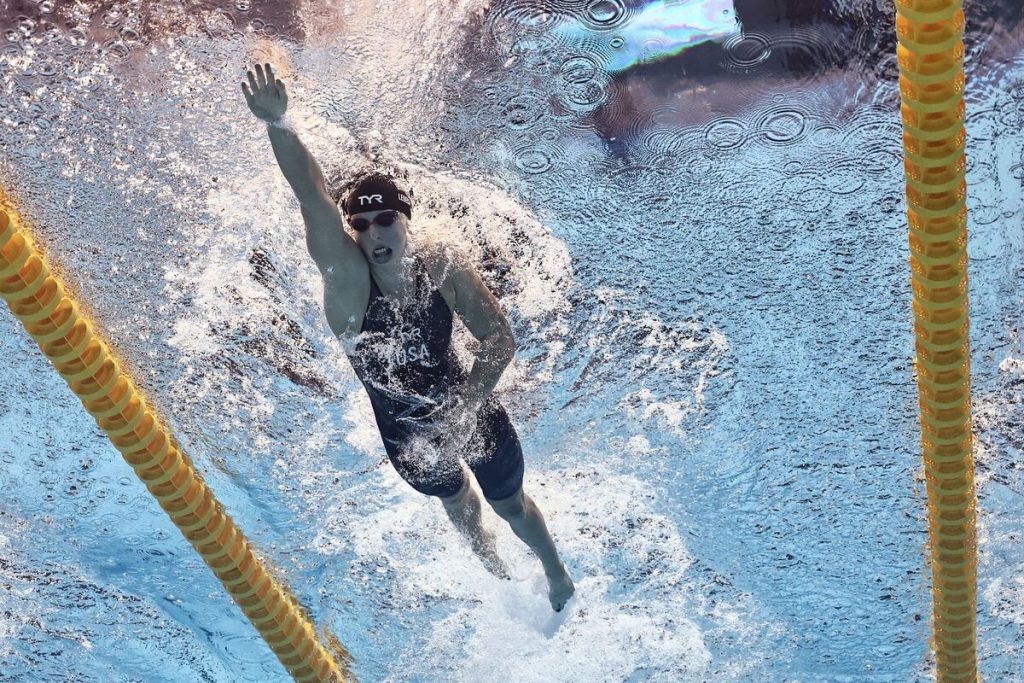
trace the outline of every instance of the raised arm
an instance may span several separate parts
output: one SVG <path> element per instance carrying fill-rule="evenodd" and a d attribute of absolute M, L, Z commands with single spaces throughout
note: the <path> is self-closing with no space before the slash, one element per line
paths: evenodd
<path fill-rule="evenodd" d="M 256 117 L 268 123 L 267 130 L 275 156 L 282 172 L 298 199 L 306 228 L 307 249 L 324 276 L 329 322 L 336 333 L 340 333 L 337 324 L 339 318 L 347 319 L 358 310 L 360 302 L 365 303 L 369 288 L 369 272 L 366 260 L 355 241 L 346 233 L 338 207 L 327 192 L 321 169 L 294 131 L 283 124 L 288 98 L 284 82 L 276 78 L 269 63 L 247 72 L 248 82 L 241 85 L 249 108 Z"/>
<path fill-rule="evenodd" d="M 327 275 L 332 274 L 334 280 L 347 280 L 350 275 L 358 282 L 369 279 L 369 268 L 365 257 L 345 230 L 338 207 L 328 193 L 323 173 L 295 132 L 282 124 L 288 105 L 288 94 L 285 88 L 285 82 L 275 78 L 270 65 L 256 65 L 256 72 L 248 71 L 249 83 L 242 83 L 242 90 L 251 111 L 256 118 L 266 122 L 273 154 L 299 202 L 306 227 L 306 245 L 317 266 Z"/>

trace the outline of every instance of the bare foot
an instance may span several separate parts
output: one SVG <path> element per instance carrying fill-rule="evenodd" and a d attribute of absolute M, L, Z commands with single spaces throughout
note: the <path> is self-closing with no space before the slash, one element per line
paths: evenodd
<path fill-rule="evenodd" d="M 552 607 L 555 612 L 560 612 L 565 606 L 568 601 L 575 593 L 575 587 L 568 573 L 562 563 L 560 574 L 553 576 L 548 575 L 549 589 L 549 600 Z"/>
<path fill-rule="evenodd" d="M 499 579 L 510 580 L 511 575 L 504 561 L 493 551 L 480 554 L 480 558 L 487 570 Z"/>

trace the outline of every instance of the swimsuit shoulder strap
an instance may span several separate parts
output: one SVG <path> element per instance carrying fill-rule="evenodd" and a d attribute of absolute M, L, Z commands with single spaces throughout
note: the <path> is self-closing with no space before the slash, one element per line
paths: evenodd
<path fill-rule="evenodd" d="M 372 303 L 374 299 L 382 296 L 382 292 L 377 284 L 372 272 L 372 270 L 368 270 L 368 274 L 370 279 L 370 293 L 368 301 L 368 308 L 370 303 Z"/>

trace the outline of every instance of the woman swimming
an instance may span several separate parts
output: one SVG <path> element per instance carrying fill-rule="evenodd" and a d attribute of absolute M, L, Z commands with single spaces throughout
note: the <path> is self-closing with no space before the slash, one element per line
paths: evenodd
<path fill-rule="evenodd" d="M 541 560 L 548 581 L 550 606 L 559 612 L 574 593 L 574 585 L 560 558 L 539 509 L 522 488 L 524 461 L 518 437 L 503 407 L 491 395 L 496 384 L 515 353 L 511 329 L 496 300 L 467 259 L 447 247 L 413 248 L 408 239 L 413 200 L 386 174 L 370 173 L 352 180 L 338 205 L 329 194 L 320 168 L 295 133 L 281 123 L 289 102 L 285 87 L 268 64 L 249 72 L 242 89 L 251 113 L 268 124 L 267 130 L 278 163 L 299 201 L 306 228 L 307 248 L 323 276 L 325 315 L 368 394 L 387 455 L 403 479 L 421 493 L 440 498 L 447 515 L 468 540 L 489 571 L 504 578 L 508 572 L 496 552 L 493 535 L 482 527 L 480 499 L 469 485 L 466 466 L 476 478 L 488 503 Z M 469 373 L 465 371 L 451 349 L 453 311 L 481 344 Z M 347 232 L 340 212 L 344 211 L 351 233 Z"/>

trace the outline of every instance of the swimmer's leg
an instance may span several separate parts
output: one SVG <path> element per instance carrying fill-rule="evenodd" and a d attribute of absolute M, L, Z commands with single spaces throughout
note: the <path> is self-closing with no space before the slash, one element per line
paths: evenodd
<path fill-rule="evenodd" d="M 489 503 L 498 515 L 508 522 L 514 533 L 531 548 L 541 561 L 549 584 L 549 600 L 554 611 L 561 611 L 575 591 L 573 583 L 564 565 L 560 559 L 541 512 L 532 499 L 520 487 L 511 497 L 497 501 L 488 499 Z"/>
<path fill-rule="evenodd" d="M 473 550 L 488 570 L 497 577 L 506 579 L 510 578 L 508 570 L 496 551 L 494 534 L 484 529 L 482 522 L 480 498 L 470 486 L 468 476 L 464 476 L 463 485 L 457 493 L 449 497 L 441 497 L 440 499 L 448 516 L 456 527 L 469 541 Z"/>

